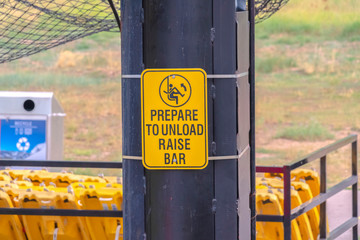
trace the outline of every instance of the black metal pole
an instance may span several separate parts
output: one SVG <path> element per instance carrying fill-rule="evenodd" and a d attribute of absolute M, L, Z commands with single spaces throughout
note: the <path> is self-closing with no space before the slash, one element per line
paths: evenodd
<path fill-rule="evenodd" d="M 215 240 L 232 239 L 238 239 L 238 220 L 237 203 L 238 197 L 237 193 L 238 185 L 238 170 L 237 163 L 238 159 L 228 160 L 214 161 L 214 187 L 216 204 L 215 225 Z M 231 79 L 214 79 L 214 86 L 215 93 L 214 104 L 214 144 L 216 148 L 215 154 L 219 156 L 230 155 L 236 155 L 237 151 L 237 89 L 236 78 Z M 214 74 L 233 74 L 237 71 L 236 60 L 237 55 L 236 48 L 236 12 L 234 0 L 213 0 L 213 32 L 214 36 L 213 51 L 213 64 Z"/>
<path fill-rule="evenodd" d="M 254 240 L 256 239 L 256 191 L 255 187 L 256 175 L 255 141 L 255 0 L 248 0 L 248 5 L 250 28 L 250 66 L 249 70 L 250 92 L 250 146 L 251 150 L 250 155 L 251 182 L 250 193 L 251 223 L 251 239 Z"/>
<path fill-rule="evenodd" d="M 237 204 L 238 171 L 237 160 L 224 160 L 220 162 L 210 162 L 206 169 L 193 171 L 145 171 L 146 187 L 144 183 L 144 170 L 140 162 L 124 159 L 124 236 L 126 240 L 132 239 L 168 240 L 235 239 L 239 237 L 238 229 Z M 209 74 L 234 74 L 236 70 L 236 33 L 235 14 L 236 8 L 234 0 L 215 0 L 208 2 L 200 0 L 168 1 L 164 0 L 123 0 L 122 5 L 122 74 L 138 74 L 145 68 L 202 68 Z M 237 129 L 237 100 L 236 79 L 208 79 L 208 91 L 209 155 L 235 155 L 237 151 L 236 139 Z M 123 155 L 141 156 L 140 113 L 140 85 L 137 79 L 123 79 Z"/>
<path fill-rule="evenodd" d="M 147 240 L 207 240 L 214 239 L 214 218 L 212 207 L 214 194 L 213 183 L 213 163 L 211 162 L 204 170 L 146 171 L 147 193 L 146 198 L 146 224 Z M 146 68 L 202 68 L 208 73 L 212 73 L 213 69 L 212 56 L 212 39 L 211 35 L 212 21 L 212 1 L 194 0 L 184 0 L 180 1 L 168 0 L 145 0 L 144 5 L 145 13 L 144 36 L 144 56 Z M 209 143 L 212 143 L 212 115 L 210 112 L 209 121 Z M 213 108 L 211 100 L 208 104 L 209 110 Z M 212 81 L 208 82 L 210 90 Z M 213 95 L 209 94 L 209 98 Z"/>
<path fill-rule="evenodd" d="M 141 161 L 123 159 L 123 174 L 124 196 L 123 202 L 124 230 L 124 240 L 141 240 L 145 239 L 145 231 L 144 184 L 144 170 Z M 122 74 L 140 74 L 143 69 L 143 36 L 142 31 L 143 29 L 142 0 L 121 0 L 121 7 L 122 28 L 121 39 Z M 122 78 L 122 113 L 123 155 L 134 156 L 141 156 L 141 114 L 140 79 L 130 79 Z"/>

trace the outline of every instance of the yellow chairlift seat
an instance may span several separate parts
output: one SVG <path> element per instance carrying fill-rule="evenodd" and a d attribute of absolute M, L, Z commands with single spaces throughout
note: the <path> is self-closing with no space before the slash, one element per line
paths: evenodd
<path fill-rule="evenodd" d="M 32 172 L 34 173 L 30 173 L 26 176 L 29 180 L 30 179 L 34 186 L 39 186 L 45 184 L 45 186 L 51 185 L 49 184 L 54 181 L 52 180 L 55 179 L 58 174 L 59 173 L 47 172 Z"/>
<path fill-rule="evenodd" d="M 297 219 L 294 219 L 298 224 L 300 231 L 301 235 L 301 239 L 312 240 L 314 240 L 311 227 L 307 213 L 305 213 L 295 218 Z M 295 190 L 291 190 L 291 209 L 293 209 L 301 205 L 302 203 L 301 199 L 298 192 Z M 281 189 L 274 189 L 273 191 L 274 193 L 278 198 L 281 204 L 281 206 L 284 206 L 284 199 L 283 190 Z"/>
<path fill-rule="evenodd" d="M 313 170 L 307 169 L 296 169 L 291 172 L 291 177 L 296 181 L 304 180 L 309 186 L 311 190 L 313 197 L 316 197 L 320 192 L 320 178 L 317 172 Z"/>
<path fill-rule="evenodd" d="M 0 239 L 13 240 L 26 240 L 25 234 L 24 234 L 22 225 L 17 215 L 1 215 L 0 218 Z M 0 192 L 0 208 L 12 208 L 13 206 L 12 202 L 10 198 L 7 193 L 3 190 L 1 191 Z"/>
<path fill-rule="evenodd" d="M 300 197 L 303 203 L 307 202 L 313 198 L 312 193 L 308 184 L 303 182 L 293 181 L 291 184 L 299 194 Z M 315 206 L 314 208 L 308 211 L 307 214 L 311 227 L 314 239 L 317 239 L 319 234 L 319 226 L 320 218 L 318 210 Z"/>
<path fill-rule="evenodd" d="M 122 190 L 113 188 L 91 189 L 78 189 L 74 193 L 79 196 L 82 204 L 82 209 L 93 210 L 122 210 Z M 115 239 L 123 239 L 123 219 L 119 217 L 120 218 L 86 217 L 86 222 L 92 239 L 112 240 Z"/>
<path fill-rule="evenodd" d="M 6 172 L 2 172 L 4 173 L 0 174 L 0 181 L 12 181 L 13 180 L 10 175 Z"/>
<path fill-rule="evenodd" d="M 20 194 L 25 193 L 30 190 L 23 188 L 25 189 L 19 188 L 3 187 L 2 189 L 7 193 L 14 207 L 20 207 L 19 200 L 19 198 Z M 21 218 L 20 219 L 21 221 Z"/>
<path fill-rule="evenodd" d="M 283 215 L 283 210 L 278 198 L 275 194 L 272 193 L 272 190 L 262 188 L 257 190 L 256 197 L 256 202 L 257 214 L 274 215 Z M 283 223 L 271 222 L 256 222 L 256 229 L 257 233 L 256 238 L 258 240 L 284 240 L 284 232 Z M 299 227 L 296 221 L 292 221 L 291 224 L 292 232 L 291 236 L 293 240 L 301 240 L 301 237 Z"/>
<path fill-rule="evenodd" d="M 57 187 L 67 187 L 73 183 L 80 182 L 95 182 L 106 183 L 106 181 L 104 178 L 91 176 L 82 175 L 78 175 L 70 173 L 64 173 L 62 174 L 58 174 L 53 180 Z"/>
<path fill-rule="evenodd" d="M 46 240 L 51 240 L 55 239 L 60 240 L 90 240 L 90 236 L 87 234 L 86 227 L 80 219 L 79 217 L 49 216 L 23 216 L 23 221 L 29 240 L 37 240 L 41 239 Z M 71 194 L 52 192 L 27 192 L 19 195 L 20 207 L 27 208 L 57 209 L 78 209 L 74 198 Z"/>
<path fill-rule="evenodd" d="M 296 181 L 300 181 L 300 179 L 303 179 L 309 186 L 312 192 L 313 197 L 317 196 L 320 192 L 320 179 L 318 174 L 316 171 L 308 169 L 304 169 L 300 168 L 301 169 L 296 169 L 291 171 L 291 176 L 292 180 Z M 264 174 L 265 178 L 273 178 L 278 177 L 276 178 L 282 179 L 283 178 L 283 174 L 279 173 L 266 173 Z"/>
<path fill-rule="evenodd" d="M 42 173 L 46 173 L 49 171 L 45 170 L 31 170 L 27 169 L 23 170 L 15 169 L 6 169 L 1 172 L 4 174 L 8 174 L 12 179 L 13 180 L 24 180 L 24 178 L 26 178 L 28 174 L 37 173 L 41 174 Z"/>
<path fill-rule="evenodd" d="M 0 181 L 0 187 L 8 187 L 15 188 L 19 188 L 19 186 L 13 181 Z"/>
<path fill-rule="evenodd" d="M 110 188 L 122 189 L 123 188 L 121 184 L 113 183 L 88 182 L 76 182 L 71 184 L 70 187 L 74 188 L 78 188 L 93 189 Z"/>
<path fill-rule="evenodd" d="M 104 176 L 105 181 L 108 183 L 118 184 L 122 184 L 122 178 L 117 176 Z"/>

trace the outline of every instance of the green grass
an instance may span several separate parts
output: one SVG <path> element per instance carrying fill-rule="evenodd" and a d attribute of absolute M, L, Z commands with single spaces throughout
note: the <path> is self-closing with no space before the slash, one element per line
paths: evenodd
<path fill-rule="evenodd" d="M 78 155 L 79 156 L 83 156 L 88 157 L 93 155 L 99 152 L 97 151 L 99 150 L 93 149 L 81 149 L 73 148 L 72 150 L 74 154 Z"/>
<path fill-rule="evenodd" d="M 359 20 L 345 26 L 342 31 L 342 36 L 345 40 L 347 38 L 351 40 L 352 41 L 360 41 L 360 20 Z"/>
<path fill-rule="evenodd" d="M 77 42 L 73 45 L 69 45 L 66 49 L 68 50 L 75 51 L 88 51 L 96 49 L 96 50 L 101 49 L 110 49 L 115 48 L 113 49 L 119 48 L 120 44 L 120 34 L 115 32 L 102 32 L 104 33 L 96 34 L 92 35 L 85 38 L 80 41 L 75 41 Z"/>
<path fill-rule="evenodd" d="M 37 86 L 43 88 L 52 88 L 70 86 L 81 86 L 98 85 L 102 83 L 102 79 L 98 77 L 84 76 L 76 76 L 59 73 L 47 72 L 36 73 L 28 72 L 19 72 L 21 73 L 0 74 L 0 89 L 3 90 L 15 88 L 27 88 L 31 86 Z"/>
<path fill-rule="evenodd" d="M 318 141 L 325 140 L 334 139 L 334 135 L 326 128 L 317 122 L 310 122 L 309 124 L 305 125 L 299 125 L 287 127 L 281 130 L 277 133 L 276 138 L 281 138 L 299 141 Z"/>
<path fill-rule="evenodd" d="M 292 58 L 281 56 L 268 56 L 270 57 L 265 57 L 259 58 L 256 64 L 256 70 L 257 72 L 266 73 L 270 73 L 279 71 L 291 68 L 297 66 L 296 61 Z"/>
<path fill-rule="evenodd" d="M 99 173 L 95 173 L 92 169 L 78 168 L 80 169 L 74 169 L 73 172 L 74 174 L 85 175 L 91 176 L 95 176 Z"/>
<path fill-rule="evenodd" d="M 276 154 L 280 152 L 272 150 L 271 149 L 261 148 L 257 148 L 256 151 L 257 153 L 268 154 Z"/>
<path fill-rule="evenodd" d="M 269 44 L 277 43 L 281 44 L 285 42 L 285 44 L 303 44 L 307 42 L 319 42 L 331 39 L 345 41 L 354 41 L 359 39 L 360 7 L 356 0 L 337 1 L 337 0 L 292 0 L 270 19 L 263 22 L 256 26 L 256 34 L 258 39 L 267 39 Z"/>

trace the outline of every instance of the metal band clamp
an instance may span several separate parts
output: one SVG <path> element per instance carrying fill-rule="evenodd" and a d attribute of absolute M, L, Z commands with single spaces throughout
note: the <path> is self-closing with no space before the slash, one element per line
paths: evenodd
<path fill-rule="evenodd" d="M 241 153 L 237 155 L 233 155 L 217 156 L 212 156 L 208 157 L 208 160 L 213 160 L 211 161 L 218 160 L 224 160 L 239 159 L 244 155 L 246 151 L 250 148 L 249 145 L 241 152 Z M 140 156 L 131 156 L 123 155 L 123 159 L 130 160 L 142 160 L 142 157 Z"/>
<path fill-rule="evenodd" d="M 230 74 L 209 74 L 208 73 L 207 78 L 214 79 L 230 79 L 243 77 L 248 75 L 248 72 L 242 72 L 244 73 Z M 124 78 L 135 79 L 140 79 L 141 77 L 141 75 L 133 74 L 125 74 L 120 77 Z"/>

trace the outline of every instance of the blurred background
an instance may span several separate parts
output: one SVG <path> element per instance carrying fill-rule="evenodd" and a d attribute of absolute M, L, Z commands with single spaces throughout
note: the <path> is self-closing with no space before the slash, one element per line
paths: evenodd
<path fill-rule="evenodd" d="M 351 133 L 360 133 L 360 6 L 357 0 L 290 0 L 281 10 L 265 21 L 256 25 L 256 148 L 257 164 L 276 165 L 297 160 L 315 150 L 344 137 Z M 328 156 L 328 173 L 330 186 L 350 174 L 350 148 L 345 148 L 340 151 Z M 318 168 L 317 164 L 311 167 Z"/>
<path fill-rule="evenodd" d="M 256 118 L 257 164 L 279 165 L 296 160 L 315 150 L 349 134 L 360 133 L 360 6 L 357 0 L 290 0 L 281 10 L 268 19 L 256 25 Z M 67 114 L 65 118 L 65 159 L 72 160 L 114 161 L 121 160 L 121 64 L 120 33 L 103 32 L 27 57 L 8 63 L 0 64 L 0 90 L 9 91 L 53 91 Z M 349 174 L 350 159 L 350 150 L 346 148 L 330 156 L 328 166 L 330 185 Z M 83 174 L 98 174 L 97 170 L 78 168 L 77 172 Z"/>
<path fill-rule="evenodd" d="M 0 64 L 0 91 L 53 91 L 66 113 L 65 121 L 64 160 L 117 161 L 121 160 L 121 66 L 120 33 L 103 32 L 27 57 L 8 63 Z M 74 172 L 81 174 L 98 174 L 97 170 L 91 169 L 74 169 Z"/>

